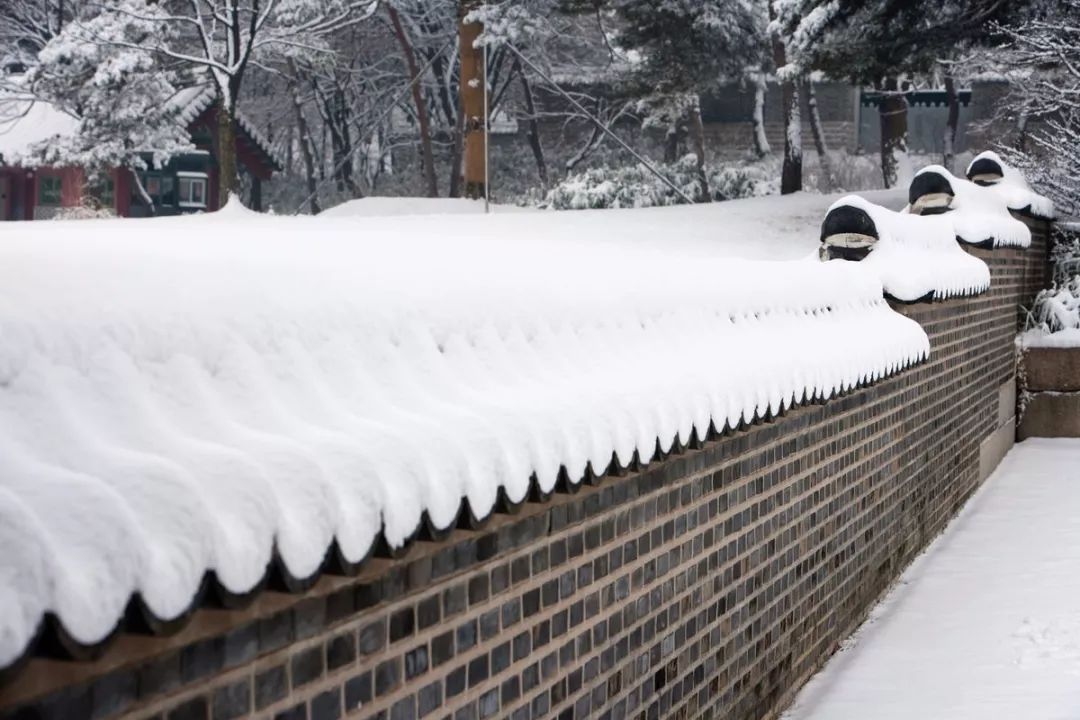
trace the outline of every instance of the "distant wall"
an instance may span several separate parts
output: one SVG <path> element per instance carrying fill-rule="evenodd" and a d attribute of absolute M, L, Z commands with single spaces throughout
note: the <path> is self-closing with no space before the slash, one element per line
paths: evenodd
<path fill-rule="evenodd" d="M 343 716 L 389 720 L 420 718 L 761 718 L 776 712 L 839 645 L 908 562 L 938 533 L 1006 452 L 1014 437 L 1014 339 L 1021 305 L 1027 305 L 1046 277 L 1045 229 L 1040 227 L 1031 250 L 970 250 L 990 264 L 994 285 L 979 297 L 896 307 L 925 327 L 933 343 L 930 361 L 883 382 L 720 438 L 592 487 L 527 504 L 516 514 L 498 514 L 482 530 L 456 530 L 442 542 L 415 542 L 403 559 L 370 559 L 356 578 L 325 576 L 303 596 L 264 591 L 247 610 L 200 609 L 191 623 L 171 639 L 123 634 L 100 661 L 82 664 L 38 658 L 0 689 L 0 718 L 152 718 L 170 720 L 247 717 L 333 720 Z"/>

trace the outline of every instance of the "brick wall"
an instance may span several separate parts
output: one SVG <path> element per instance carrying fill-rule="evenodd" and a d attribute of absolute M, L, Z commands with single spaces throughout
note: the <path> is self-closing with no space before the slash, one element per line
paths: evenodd
<path fill-rule="evenodd" d="M 896 308 L 924 325 L 932 339 L 931 360 L 887 381 L 708 442 L 620 477 L 524 506 L 517 515 L 498 515 L 481 531 L 457 530 L 442 542 L 416 542 L 403 559 L 371 559 L 357 578 L 325 576 L 303 597 L 267 591 L 243 612 L 203 607 L 187 627 L 169 639 L 123 634 L 100 661 L 83 664 L 36 658 L 0 691 L 0 718 L 123 716 L 180 720 L 239 717 L 336 719 L 343 716 L 395 720 L 418 718 L 758 718 L 774 714 L 863 618 L 875 599 L 954 514 L 1012 442 L 1014 348 L 1018 311 L 1044 282 L 1046 250 L 1042 237 L 1032 250 L 972 251 L 992 265 L 993 288 L 980 297 Z"/>

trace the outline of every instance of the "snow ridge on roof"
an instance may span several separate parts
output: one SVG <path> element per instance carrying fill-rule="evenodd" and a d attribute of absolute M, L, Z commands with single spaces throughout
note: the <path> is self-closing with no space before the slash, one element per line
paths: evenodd
<path fill-rule="evenodd" d="M 829 210 L 848 204 L 863 210 L 872 218 L 880 236 L 869 255 L 857 263 L 876 274 L 886 292 L 899 300 L 912 302 L 928 297 L 939 299 L 981 293 L 990 287 L 990 270 L 983 261 L 965 252 L 956 242 L 956 229 L 949 215 L 914 215 L 893 211 L 870 202 L 856 195 L 849 195 L 836 202 Z"/>
<path fill-rule="evenodd" d="M 210 84 L 201 84 L 182 89 L 173 97 L 173 102 L 178 109 L 179 117 L 184 124 L 188 125 L 213 105 L 216 99 L 216 92 Z M 272 144 L 252 122 L 241 112 L 237 112 L 236 122 L 240 127 L 276 165 L 278 169 L 284 168 L 285 163 L 283 156 L 275 150 Z"/>
<path fill-rule="evenodd" d="M 1033 191 L 1022 173 L 1007 163 L 995 151 L 985 151 L 973 157 L 967 171 L 970 175 L 971 166 L 983 159 L 988 159 L 997 163 L 1003 171 L 1003 178 L 998 182 L 987 187 L 1001 198 L 1009 209 L 1021 212 L 1029 212 L 1037 217 L 1051 219 L 1056 218 L 1056 210 L 1051 200 Z"/>
<path fill-rule="evenodd" d="M 20 164 L 31 154 L 36 146 L 76 132 L 78 120 L 48 102 L 37 100 L 30 95 L 9 90 L 0 90 L 0 164 Z"/>
<path fill-rule="evenodd" d="M 950 210 L 944 214 L 954 225 L 956 237 L 968 244 L 982 244 L 988 241 L 996 248 L 1003 247 L 1028 248 L 1031 242 L 1031 232 L 1027 225 L 1013 216 L 1001 193 L 994 186 L 980 186 L 964 178 L 958 178 L 941 165 L 929 165 L 918 171 L 916 176 L 926 173 L 935 173 L 945 178 L 955 193 Z M 910 208 L 906 208 L 904 212 L 910 212 Z"/>
<path fill-rule="evenodd" d="M 861 263 L 755 262 L 686 254 L 667 241 L 613 244 L 545 232 L 544 214 L 495 216 L 506 230 L 475 237 L 470 226 L 440 217 L 441 233 L 401 233 L 400 219 L 269 218 L 235 210 L 215 216 L 152 220 L 154 243 L 146 242 L 146 222 L 113 221 L 16 229 L 0 247 L 0 528 L 0 577 L 18 578 L 0 593 L 0 667 L 22 654 L 44 614 L 53 612 L 69 635 L 87 645 L 106 639 L 134 595 L 159 619 L 177 618 L 187 612 L 208 572 L 230 593 L 256 588 L 275 558 L 297 579 L 317 574 L 332 547 L 349 563 L 363 559 L 381 534 L 392 548 L 403 545 L 426 516 L 436 528 L 451 526 L 464 501 L 478 518 L 491 513 L 501 492 L 514 503 L 536 487 L 551 491 L 561 473 L 578 483 L 589 467 L 601 474 L 615 455 L 622 465 L 708 433 L 877 380 L 926 358 L 930 343 L 920 326 L 887 306 L 878 277 Z"/>

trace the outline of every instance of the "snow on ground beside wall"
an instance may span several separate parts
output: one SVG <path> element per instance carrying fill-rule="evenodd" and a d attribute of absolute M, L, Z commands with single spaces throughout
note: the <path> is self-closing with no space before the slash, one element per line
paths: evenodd
<path fill-rule="evenodd" d="M 801 691 L 784 720 L 874 720 L 1023 718 L 1031 720 L 1071 719 L 1080 716 L 1080 616 L 1077 612 L 1080 577 L 1080 440 L 1030 439 L 1016 446 L 989 480 L 938 540 L 911 566 L 845 647 Z"/>
<path fill-rule="evenodd" d="M 601 472 L 612 458 L 652 457 L 655 445 L 773 411 L 811 394 L 827 395 L 898 370 L 928 354 L 928 339 L 919 325 L 889 309 L 876 276 L 857 263 L 748 262 L 704 252 L 705 242 L 680 239 L 677 209 L 667 232 L 642 237 L 635 213 L 610 213 L 577 229 L 554 213 L 424 218 L 296 218 L 259 216 L 231 206 L 215 216 L 7 224 L 0 248 L 0 618 L 0 667 L 21 652 L 43 612 L 54 611 L 76 640 L 98 642 L 111 630 L 135 590 L 158 617 L 171 619 L 184 611 L 208 569 L 232 592 L 248 591 L 261 579 L 275 549 L 294 577 L 316 573 L 332 540 L 350 562 L 362 559 L 381 528 L 395 547 L 413 533 L 425 510 L 439 528 L 453 522 L 462 497 L 481 518 L 491 510 L 501 486 L 514 502 L 524 497 L 532 474 L 544 489 L 552 489 L 562 465 L 576 482 L 590 464 Z M 718 222 L 707 229 L 718 249 L 733 228 Z"/>
<path fill-rule="evenodd" d="M 324 217 L 389 217 L 431 215 L 481 214 L 485 212 L 484 202 L 480 200 L 415 197 L 368 197 L 352 200 L 327 209 L 320 214 Z M 493 214 L 536 211 L 534 209 L 492 203 L 490 207 Z"/>
<path fill-rule="evenodd" d="M 833 207 L 850 205 L 864 210 L 873 220 L 879 236 L 869 255 L 858 263 L 877 274 L 886 292 L 899 300 L 914 301 L 930 296 L 939 299 L 982 292 L 990 286 L 990 270 L 983 261 L 965 252 L 956 241 L 955 228 L 948 214 L 923 216 L 894 212 L 853 194 L 836 202 Z"/>
<path fill-rule="evenodd" d="M 689 206 L 615 210 L 544 211 L 542 221 L 528 209 L 495 205 L 495 215 L 517 215 L 487 220 L 492 230 L 513 238 L 529 231 L 534 222 L 542 222 L 544 228 L 553 233 L 590 242 L 628 244 L 661 242 L 682 252 L 766 260 L 789 260 L 816 257 L 819 241 L 819 228 L 827 209 L 840 195 L 799 193 L 794 195 L 760 197 Z M 482 213 L 482 204 L 474 201 L 418 198 L 368 198 L 346 203 L 324 211 L 322 217 L 368 218 L 365 230 L 376 228 L 394 237 L 403 232 L 443 233 L 445 215 Z M 907 198 L 906 190 L 888 190 L 863 193 L 869 200 L 896 210 L 903 208 Z M 411 215 L 431 215 L 435 217 L 403 217 L 402 210 Z M 396 216 L 384 222 L 373 219 L 380 216 Z M 460 218 L 449 222 L 469 222 Z M 449 231 L 459 232 L 454 224 Z"/>

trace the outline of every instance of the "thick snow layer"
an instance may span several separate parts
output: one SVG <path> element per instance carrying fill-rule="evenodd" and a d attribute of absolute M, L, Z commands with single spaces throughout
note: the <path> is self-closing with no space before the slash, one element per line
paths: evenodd
<path fill-rule="evenodd" d="M 951 209 L 946 215 L 953 223 L 956 237 L 970 244 L 981 244 L 988 241 L 992 242 L 994 247 L 1013 247 L 1028 248 L 1031 243 L 1031 232 L 1027 225 L 1012 216 L 999 191 L 993 187 L 981 186 L 953 175 L 941 165 L 929 165 L 916 174 L 935 173 L 944 177 L 953 188 L 954 197 Z"/>
<path fill-rule="evenodd" d="M 993 185 L 988 186 L 992 191 L 999 195 L 1008 208 L 1017 211 L 1028 211 L 1039 217 L 1052 219 L 1057 215 L 1054 206 L 1051 200 L 1033 191 L 1020 171 L 1004 162 L 997 153 L 990 151 L 984 151 L 972 159 L 971 165 L 983 158 L 995 161 L 1002 168 L 1003 174 L 1002 180 Z"/>
<path fill-rule="evenodd" d="M 464 497 L 479 517 L 490 513 L 500 487 L 515 501 L 524 497 L 534 472 L 542 488 L 553 488 L 562 465 L 576 482 L 589 464 L 601 472 L 615 453 L 623 463 L 714 425 L 719 427 L 881 377 L 927 356 L 929 341 L 919 325 L 889 309 L 876 276 L 857 263 L 751 262 L 686 250 L 672 234 L 635 239 L 637 213 L 609 213 L 603 238 L 564 224 L 559 213 L 421 218 L 294 218 L 261 216 L 230 206 L 218 214 L 180 218 L 8 224 L 0 251 L 0 600 L 0 666 L 12 660 L 26 644 L 43 612 L 53 610 L 76 639 L 89 643 L 105 638 L 135 590 L 159 618 L 176 617 L 188 605 L 208 569 L 232 592 L 244 592 L 260 581 L 275 548 L 294 577 L 315 573 L 334 539 L 349 561 L 362 559 L 382 526 L 391 545 L 403 544 L 427 512 L 437 527 L 451 524 Z"/>
<path fill-rule="evenodd" d="M 360 199 L 350 200 L 321 212 L 321 217 L 386 217 L 432 215 L 481 214 L 485 212 L 484 202 L 480 200 L 412 197 L 368 197 Z M 528 208 L 492 203 L 491 212 L 497 214 L 536 211 Z"/>
<path fill-rule="evenodd" d="M 1026 331 L 1018 336 L 1021 348 L 1043 347 L 1062 348 L 1075 348 L 1080 347 L 1080 328 L 1070 328 L 1051 333 L 1039 328 Z"/>
<path fill-rule="evenodd" d="M 1080 616 L 1075 609 L 1080 590 L 1080 441 L 1031 439 L 1017 445 L 945 533 L 902 576 L 899 582 L 850 641 L 800 693 L 785 720 L 874 720 L 1023 718 L 1034 720 L 1069 720 L 1077 717 L 1080 706 Z"/>
<path fill-rule="evenodd" d="M 836 202 L 833 206 L 851 205 L 866 211 L 875 223 L 879 237 L 869 255 L 858 263 L 877 274 L 886 292 L 899 300 L 914 301 L 929 296 L 939 299 L 982 292 L 990 286 L 990 270 L 983 261 L 968 254 L 957 244 L 953 222 L 947 215 L 919 216 L 895 212 L 874 204 L 858 196 L 850 195 Z M 846 262 L 837 260 L 827 264 Z"/>
<path fill-rule="evenodd" d="M 36 147 L 58 137 L 66 136 L 74 132 L 77 126 L 77 120 L 49 103 L 33 99 L 29 96 L 10 91 L 0 91 L 0 162 L 8 164 L 17 164 L 22 162 Z"/>

